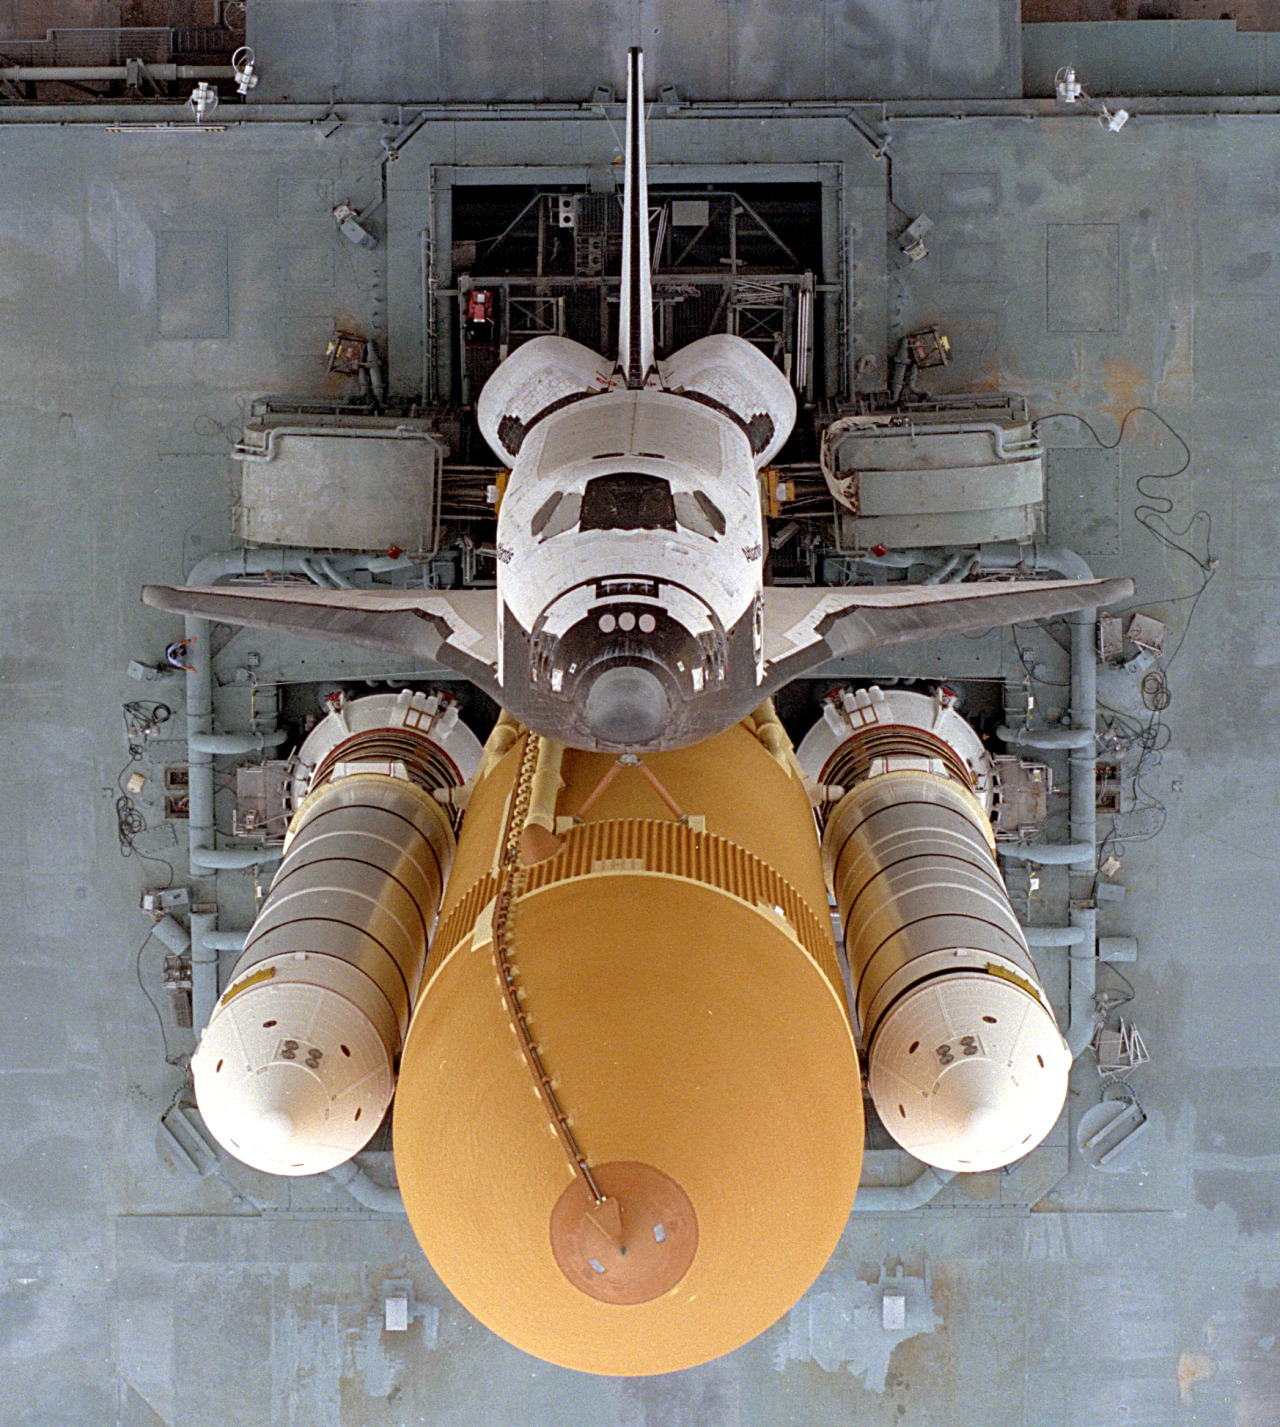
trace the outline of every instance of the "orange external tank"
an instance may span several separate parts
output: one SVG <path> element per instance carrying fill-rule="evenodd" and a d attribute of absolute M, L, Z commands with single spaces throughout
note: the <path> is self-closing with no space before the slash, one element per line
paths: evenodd
<path fill-rule="evenodd" d="M 859 1067 L 833 937 L 814 821 L 802 774 L 770 707 L 701 746 L 635 760 L 563 749 L 510 724 L 499 725 L 471 793 L 433 947 L 404 1050 L 393 1123 L 397 1172 L 413 1229 L 437 1273 L 473 1315 L 517 1347 L 556 1364 L 602 1374 L 650 1374 L 689 1367 L 739 1347 L 772 1324 L 801 1297 L 837 1245 L 857 1188 L 864 1142 Z"/>

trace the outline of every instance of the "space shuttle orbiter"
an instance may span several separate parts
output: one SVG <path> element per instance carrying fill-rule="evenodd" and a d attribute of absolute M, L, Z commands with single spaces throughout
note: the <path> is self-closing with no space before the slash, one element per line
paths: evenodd
<path fill-rule="evenodd" d="M 544 336 L 523 344 L 499 367 L 480 394 L 477 413 L 483 435 L 512 468 L 498 517 L 496 589 L 441 592 L 145 587 L 142 598 L 156 608 L 386 650 L 438 662 L 479 685 L 526 727 L 574 748 L 624 753 L 689 746 L 732 727 L 787 682 L 836 657 L 888 645 L 1049 617 L 1122 599 L 1133 591 L 1128 579 L 832 589 L 763 586 L 765 536 L 758 472 L 781 448 L 795 423 L 796 399 L 786 378 L 758 348 L 733 334 L 709 335 L 660 360 L 654 349 L 641 51 L 629 53 L 619 351 L 614 362 L 563 336 Z"/>

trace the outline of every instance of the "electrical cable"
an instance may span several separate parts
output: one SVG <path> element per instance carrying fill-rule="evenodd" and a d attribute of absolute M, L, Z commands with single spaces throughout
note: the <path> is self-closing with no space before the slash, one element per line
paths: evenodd
<path fill-rule="evenodd" d="M 161 702 L 130 701 L 122 706 L 128 757 L 116 780 L 118 795 L 115 801 L 118 842 L 121 858 L 136 857 L 143 861 L 154 862 L 166 868 L 168 875 L 165 887 L 172 887 L 175 875 L 174 867 L 168 860 L 155 854 L 142 851 L 136 841 L 149 829 L 146 819 L 125 787 L 125 777 L 134 764 L 140 762 L 145 749 L 145 739 L 172 718 L 172 709 Z"/>
<path fill-rule="evenodd" d="M 1145 706 L 1157 713 L 1167 709 L 1172 699 L 1165 670 L 1160 668 L 1156 668 L 1147 672 L 1143 677 L 1141 685 L 1141 695 Z"/>
<path fill-rule="evenodd" d="M 1191 449 L 1183 437 L 1163 415 L 1153 407 L 1140 404 L 1129 409 L 1120 421 L 1118 434 L 1114 442 L 1106 443 L 1087 419 L 1074 412 L 1058 411 L 1039 418 L 1031 424 L 1037 436 L 1042 425 L 1061 418 L 1073 420 L 1086 429 L 1101 450 L 1119 450 L 1130 422 L 1136 416 L 1145 413 L 1165 429 L 1182 450 L 1182 459 L 1174 470 L 1166 472 L 1144 472 L 1136 477 L 1135 487 L 1140 499 L 1132 509 L 1133 518 L 1162 546 L 1191 560 L 1202 577 L 1199 586 L 1193 593 L 1161 602 L 1172 603 L 1190 599 L 1191 606 L 1177 644 L 1164 663 L 1167 669 L 1176 658 L 1187 636 L 1200 599 L 1216 572 L 1218 561 L 1212 553 L 1212 514 L 1204 508 L 1197 508 L 1181 529 L 1170 526 L 1168 517 L 1175 511 L 1175 501 L 1161 490 L 1152 488 L 1150 483 L 1174 480 L 1188 470 L 1192 462 Z M 1187 538 L 1202 523 L 1204 531 L 1204 557 L 1198 555 Z"/>
<path fill-rule="evenodd" d="M 1110 974 L 1123 983 L 1124 990 L 1111 990 L 1104 988 L 1095 993 L 1095 1001 L 1100 1009 L 1112 1010 L 1129 1003 L 1136 998 L 1136 988 L 1113 964 L 1104 962 L 1100 964 L 1106 967 Z"/>
<path fill-rule="evenodd" d="M 1142 472 L 1134 484 L 1139 497 L 1132 509 L 1133 518 L 1163 547 L 1188 558 L 1201 578 L 1194 592 L 1126 607 L 1131 609 L 1191 602 L 1177 643 L 1162 665 L 1143 674 L 1138 690 L 1150 717 L 1143 721 L 1099 703 L 1105 720 L 1098 739 L 1122 759 L 1137 749 L 1137 759 L 1128 777 L 1134 806 L 1127 812 L 1114 814 L 1112 826 L 1098 849 L 1099 862 L 1110 853 L 1121 857 L 1127 844 L 1148 841 L 1160 835 L 1168 819 L 1168 808 L 1151 790 L 1147 780 L 1160 765 L 1162 751 L 1170 745 L 1172 732 L 1162 716 L 1173 700 L 1167 673 L 1186 640 L 1200 601 L 1219 565 L 1212 551 L 1212 514 L 1198 507 L 1180 529 L 1168 521 L 1175 509 L 1175 500 L 1151 484 L 1173 480 L 1185 473 L 1193 462 L 1189 444 L 1165 417 L 1152 407 L 1137 404 L 1123 415 L 1115 441 L 1107 443 L 1087 419 L 1074 412 L 1053 412 L 1032 422 L 1037 435 L 1046 422 L 1067 418 L 1083 426 L 1101 450 L 1117 450 L 1124 440 L 1131 420 L 1142 413 L 1156 421 L 1181 448 L 1182 457 L 1175 469 L 1167 472 Z M 1154 825 L 1143 831 L 1123 832 L 1120 821 L 1137 815 L 1150 815 Z M 1014 630 L 1013 637 L 1021 664 L 1033 682 L 1061 688 L 1032 674 Z M 1190 534 L 1202 526 L 1204 534 L 1204 555 L 1198 553 Z"/>
<path fill-rule="evenodd" d="M 235 447 L 241 441 L 247 408 L 247 404 L 244 398 L 238 398 L 232 403 L 236 415 L 225 423 L 209 413 L 200 413 L 193 419 L 192 428 L 196 435 L 203 437 L 218 435 L 231 447 Z"/>
<path fill-rule="evenodd" d="M 1172 731 L 1160 716 L 1172 699 L 1161 670 L 1148 671 L 1159 676 L 1149 684 L 1144 678 L 1144 702 L 1151 715 L 1145 722 L 1101 704 L 1098 708 L 1107 716 L 1099 739 L 1122 758 L 1137 749 L 1138 758 L 1128 778 L 1133 805 L 1127 813 L 1115 813 L 1112 827 L 1099 847 L 1098 860 L 1104 862 L 1108 853 L 1123 856 L 1126 845 L 1152 840 L 1162 832 L 1168 817 L 1167 807 L 1144 780 L 1160 766 L 1162 753 L 1172 740 Z M 1142 814 L 1150 814 L 1155 824 L 1144 831 L 1122 831 L 1121 821 Z"/>
<path fill-rule="evenodd" d="M 164 1050 L 164 1059 L 166 1064 L 179 1068 L 185 1068 L 190 1060 L 187 1056 L 172 1056 L 169 1049 L 162 1012 L 143 981 L 141 971 L 142 956 L 153 938 L 155 931 L 150 931 L 139 947 L 135 957 L 135 978 L 140 989 L 156 1016 Z"/>
<path fill-rule="evenodd" d="M 1033 666 L 1028 664 L 1027 655 L 1018 638 L 1018 625 L 1009 626 L 1012 640 L 1020 663 L 1027 677 L 1043 687 L 1064 688 L 1069 688 L 1069 681 L 1044 679 L 1037 676 L 1033 673 Z M 1033 623 L 1029 628 L 1045 628 Z"/>

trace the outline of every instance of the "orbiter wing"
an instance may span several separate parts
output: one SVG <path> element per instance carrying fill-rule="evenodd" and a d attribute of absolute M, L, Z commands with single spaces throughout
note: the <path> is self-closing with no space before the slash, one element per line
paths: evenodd
<path fill-rule="evenodd" d="M 311 588 L 145 586 L 141 595 L 145 604 L 165 611 L 396 653 L 441 664 L 471 681 L 497 701 L 501 701 L 498 666 L 496 593 L 492 590 L 469 590 L 452 592 L 341 590 Z"/>
<path fill-rule="evenodd" d="M 957 586 L 864 586 L 841 589 L 768 586 L 763 591 L 764 696 L 771 696 L 788 682 L 829 661 L 876 648 L 1044 619 L 1122 600 L 1134 594 L 1132 579 L 1118 579 L 991 582 Z"/>

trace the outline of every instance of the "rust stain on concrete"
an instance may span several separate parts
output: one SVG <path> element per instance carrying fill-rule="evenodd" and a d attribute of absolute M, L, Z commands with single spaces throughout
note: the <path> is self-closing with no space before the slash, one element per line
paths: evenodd
<path fill-rule="evenodd" d="M 1195 1384 L 1211 1379 L 1216 1374 L 1217 1366 L 1216 1361 L 1204 1354 L 1183 1352 L 1178 1359 L 1177 1380 L 1182 1401 L 1189 1404 L 1192 1400 L 1191 1391 Z"/>
<path fill-rule="evenodd" d="M 1104 364 L 1102 375 L 1107 399 L 1100 403 L 1099 409 L 1108 414 L 1119 424 L 1133 407 L 1149 403 L 1151 398 L 1149 376 L 1141 364 L 1122 358 L 1111 358 Z"/>

